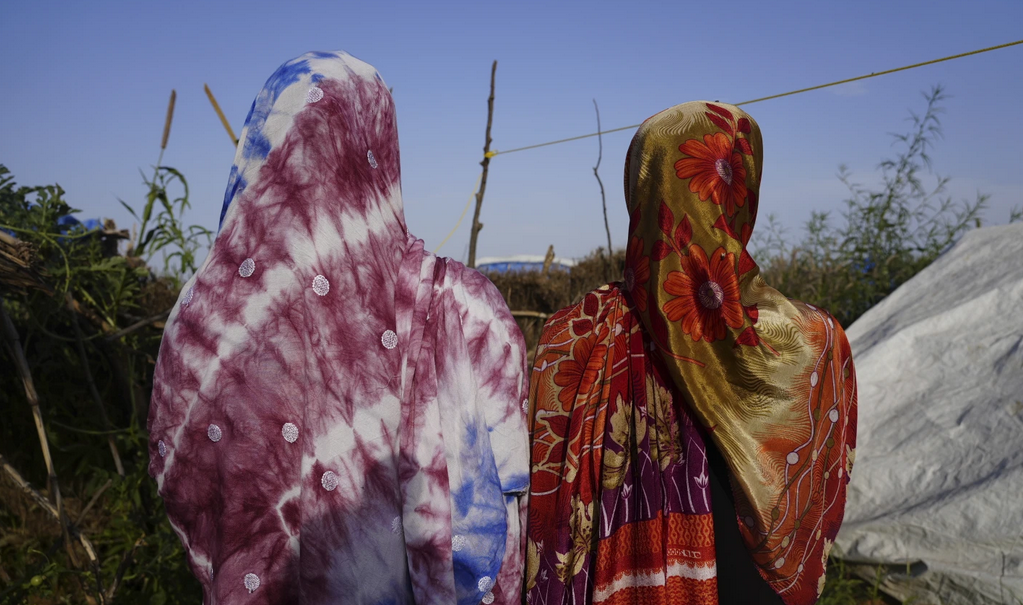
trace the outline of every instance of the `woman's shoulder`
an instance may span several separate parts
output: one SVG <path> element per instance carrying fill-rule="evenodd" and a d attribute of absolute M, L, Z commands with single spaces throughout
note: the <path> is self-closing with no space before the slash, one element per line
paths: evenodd
<path fill-rule="evenodd" d="M 587 293 L 576 302 L 559 310 L 548 319 L 544 328 L 544 334 L 562 332 L 568 327 L 572 328 L 573 336 L 585 336 L 592 332 L 598 325 L 604 323 L 611 311 L 628 305 L 618 282 L 613 282 L 601 286 Z"/>

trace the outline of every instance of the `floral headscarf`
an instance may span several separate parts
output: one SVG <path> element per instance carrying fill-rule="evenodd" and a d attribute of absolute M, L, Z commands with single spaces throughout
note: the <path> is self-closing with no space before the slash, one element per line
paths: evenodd
<path fill-rule="evenodd" d="M 757 124 L 740 108 L 720 103 L 693 102 L 673 107 L 646 120 L 634 137 L 627 157 L 625 183 L 631 225 L 623 283 L 608 285 L 551 319 L 540 341 L 532 387 L 533 479 L 526 575 L 538 596 L 543 590 L 532 576 L 544 561 L 579 562 L 570 545 L 591 530 L 615 539 L 601 513 L 609 507 L 587 508 L 587 501 L 602 502 L 602 492 L 616 487 L 613 478 L 631 458 L 639 482 L 646 451 L 664 451 L 655 438 L 691 414 L 701 431 L 691 437 L 672 435 L 666 442 L 700 443 L 701 435 L 713 440 L 729 465 L 740 533 L 761 575 L 788 605 L 813 604 L 823 587 L 827 555 L 843 517 L 846 485 L 854 456 L 856 417 L 855 376 L 845 333 L 827 312 L 785 297 L 765 283 L 747 249 L 757 212 L 763 144 Z M 706 566 L 707 544 L 693 537 L 692 556 L 670 562 L 671 548 L 655 563 L 643 563 L 601 578 L 599 541 L 596 572 L 585 592 L 597 602 L 630 582 L 670 587 L 671 580 L 713 576 Z M 682 400 L 682 410 L 660 412 L 656 386 L 664 380 Z M 614 414 L 623 409 L 633 437 L 618 447 Z M 540 554 L 542 539 L 552 540 L 559 531 L 571 534 L 576 540 L 557 539 L 557 553 Z M 702 507 L 679 507 L 681 522 L 694 529 Z M 700 603 L 716 602 L 690 581 L 689 594 Z M 653 499 L 669 519 L 670 499 Z M 634 322 L 642 325 L 640 346 L 635 345 Z M 664 425 L 653 432 L 644 416 Z M 558 579 L 573 583 L 572 572 Z"/>
<path fill-rule="evenodd" d="M 521 524 L 528 478 L 524 415 L 525 349 L 521 334 L 496 289 L 479 273 L 429 253 L 406 230 L 402 208 L 396 119 L 392 97 L 375 68 L 344 53 L 310 53 L 284 64 L 268 81 L 254 103 L 242 135 L 225 200 L 222 228 L 205 262 L 183 291 L 168 321 L 156 369 L 150 418 L 151 470 L 208 603 L 511 603 L 519 600 L 523 551 Z"/>

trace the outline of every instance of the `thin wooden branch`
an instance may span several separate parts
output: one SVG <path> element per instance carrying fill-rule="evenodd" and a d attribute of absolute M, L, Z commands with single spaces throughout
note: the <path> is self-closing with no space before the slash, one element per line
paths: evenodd
<path fill-rule="evenodd" d="M 145 538 L 145 533 L 137 539 L 132 548 L 127 551 L 119 564 L 113 581 L 106 594 L 106 602 L 112 602 L 117 591 L 121 584 L 123 577 L 135 554 L 140 545 L 144 544 Z"/>
<path fill-rule="evenodd" d="M 549 247 L 545 257 L 541 273 L 545 277 L 549 276 L 549 272 L 555 257 L 554 247 L 552 243 Z"/>
<path fill-rule="evenodd" d="M 66 523 L 66 517 L 42 494 L 38 491 L 8 462 L 4 456 L 0 453 L 0 466 L 19 488 L 60 524 L 68 549 L 72 545 L 68 538 L 72 534 L 79 540 L 91 562 L 97 575 L 97 583 L 99 580 L 99 564 L 95 549 L 90 540 L 73 525 Z"/>
<path fill-rule="evenodd" d="M 84 336 L 79 324 L 73 298 L 70 293 L 66 293 L 66 300 L 67 306 L 70 312 L 72 326 L 76 335 L 78 351 L 86 378 L 87 385 L 97 408 L 105 431 L 111 431 L 112 427 L 102 399 L 95 384 L 94 378 L 90 366 L 84 344 Z M 108 443 L 118 475 L 123 478 L 125 474 L 120 454 L 113 434 L 107 434 Z"/>
<path fill-rule="evenodd" d="M 610 281 L 612 277 L 611 265 L 612 247 L 611 236 L 607 211 L 605 190 L 598 171 L 602 158 L 602 138 L 599 111 L 599 108 L 595 99 L 593 99 L 596 113 L 597 123 L 599 149 L 598 154 L 598 160 L 593 169 L 594 174 L 600 187 L 604 219 L 607 237 L 607 253 L 605 257 L 605 280 Z"/>
<path fill-rule="evenodd" d="M 123 329 L 108 335 L 104 337 L 106 341 L 113 341 L 123 337 L 151 324 L 164 320 L 169 316 L 170 312 L 169 310 L 154 316 L 140 320 Z"/>
<path fill-rule="evenodd" d="M 73 300 L 73 306 L 74 310 L 87 319 L 105 333 L 110 333 L 113 331 L 113 327 L 89 308 L 81 304 L 77 300 Z"/>
<path fill-rule="evenodd" d="M 23 383 L 27 399 L 31 407 L 34 420 L 48 475 L 50 490 L 54 497 L 55 512 L 61 523 L 61 527 L 72 563 L 77 566 L 77 561 L 67 535 L 67 528 L 63 521 L 65 516 L 58 480 L 53 463 L 44 424 L 42 418 L 41 407 L 28 364 L 20 344 L 20 337 L 0 298 L 0 314 L 2 318 L 4 339 L 15 362 L 16 369 Z"/>
<path fill-rule="evenodd" d="M 98 500 L 103 493 L 112 485 L 112 480 L 108 479 L 106 483 L 98 489 L 88 503 L 79 514 L 75 522 L 76 525 L 80 524 L 88 513 Z"/>
<path fill-rule="evenodd" d="M 471 230 L 467 267 L 475 268 L 477 242 L 479 232 L 484 226 L 479 220 L 480 213 L 486 185 L 489 165 L 491 157 L 490 153 L 492 120 L 493 116 L 495 83 L 497 63 L 496 59 L 492 65 L 490 88 L 490 95 L 488 99 L 488 116 L 485 139 L 484 158 L 481 162 L 482 170 L 482 175 L 479 189 L 476 195 L 476 205 Z"/>
<path fill-rule="evenodd" d="M 49 500 L 42 494 L 33 488 L 21 475 L 13 466 L 11 466 L 4 456 L 0 453 L 0 465 L 11 478 L 18 487 L 29 496 L 42 508 L 56 518 L 58 517 L 57 510 Z"/>
<path fill-rule="evenodd" d="M 530 317 L 534 318 L 545 319 L 549 318 L 552 314 L 540 312 L 525 310 L 512 310 L 510 312 L 513 317 Z"/>

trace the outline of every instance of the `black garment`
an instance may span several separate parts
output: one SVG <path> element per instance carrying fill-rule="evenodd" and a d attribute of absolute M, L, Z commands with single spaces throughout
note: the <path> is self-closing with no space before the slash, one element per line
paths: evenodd
<path fill-rule="evenodd" d="M 727 463 L 708 436 L 706 443 L 710 482 L 717 565 L 717 578 L 719 598 L 719 605 L 784 605 L 783 601 L 760 575 L 742 540 L 737 522 L 733 495 L 731 489 Z"/>

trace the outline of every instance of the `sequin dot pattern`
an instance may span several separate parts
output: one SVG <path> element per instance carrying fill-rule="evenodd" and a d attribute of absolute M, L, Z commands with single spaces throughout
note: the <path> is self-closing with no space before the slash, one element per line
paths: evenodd
<path fill-rule="evenodd" d="M 492 589 L 498 605 L 522 583 L 523 555 L 515 545 L 528 484 L 528 439 L 521 405 L 527 390 L 524 341 L 499 292 L 484 276 L 453 260 L 436 257 L 410 232 L 403 216 L 396 112 L 389 89 L 373 68 L 341 51 L 306 54 L 276 69 L 251 106 L 230 174 L 217 237 L 195 276 L 193 297 L 181 296 L 182 310 L 169 317 L 154 372 L 149 424 L 152 473 L 170 519 L 210 595 L 207 601 L 225 605 L 294 601 L 299 594 L 316 603 L 479 603 Z M 485 576 L 502 587 L 479 591 L 478 580 Z M 449 470 L 450 454 L 474 461 Z M 206 563 L 216 563 L 217 581 L 211 584 Z"/>

